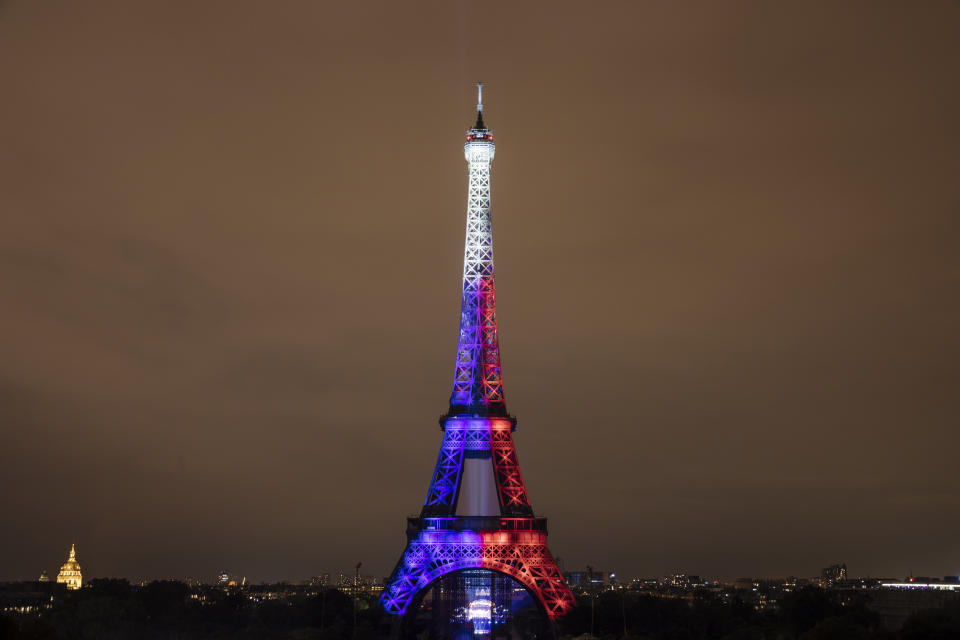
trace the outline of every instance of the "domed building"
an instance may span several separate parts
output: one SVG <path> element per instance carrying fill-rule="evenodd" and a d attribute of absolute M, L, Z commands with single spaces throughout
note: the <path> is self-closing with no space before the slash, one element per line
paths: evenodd
<path fill-rule="evenodd" d="M 82 577 L 81 568 L 76 558 L 75 544 L 72 544 L 67 562 L 63 564 L 57 578 L 57 583 L 65 584 L 67 589 L 73 590 L 80 589 L 82 582 Z"/>

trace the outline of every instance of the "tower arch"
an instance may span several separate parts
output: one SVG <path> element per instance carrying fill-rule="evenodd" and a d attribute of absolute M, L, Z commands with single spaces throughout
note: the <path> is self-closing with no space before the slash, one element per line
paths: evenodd
<path fill-rule="evenodd" d="M 550 623 L 542 602 L 531 589 L 530 584 L 518 580 L 516 576 L 493 569 L 469 567 L 449 568 L 429 582 L 416 594 L 406 612 L 398 622 L 399 638 L 463 638 L 472 633 L 489 638 L 543 637 L 547 632 Z"/>

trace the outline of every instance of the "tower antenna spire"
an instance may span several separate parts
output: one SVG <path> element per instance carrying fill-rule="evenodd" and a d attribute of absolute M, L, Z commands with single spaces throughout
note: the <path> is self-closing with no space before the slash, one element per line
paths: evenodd
<path fill-rule="evenodd" d="M 480 131 L 486 129 L 483 120 L 482 88 L 484 83 L 478 81 L 477 86 L 478 95 L 477 110 L 477 120 L 474 129 Z"/>

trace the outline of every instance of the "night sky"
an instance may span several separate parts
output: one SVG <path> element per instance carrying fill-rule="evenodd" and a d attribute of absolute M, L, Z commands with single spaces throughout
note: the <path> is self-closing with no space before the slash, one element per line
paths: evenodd
<path fill-rule="evenodd" d="M 520 419 L 515 439 L 534 509 L 550 518 L 550 546 L 568 570 L 589 565 L 626 575 L 807 576 L 834 562 L 847 562 L 852 576 L 960 573 L 958 389 L 960 381 L 960 3 L 930 2 L 521 3 L 0 2 L 0 581 L 56 572 L 74 541 L 86 576 L 210 578 L 223 568 L 257 582 L 352 570 L 387 575 L 403 549 L 405 519 L 422 505 L 440 442 L 438 419 L 449 398 L 457 337 L 466 194 L 463 136 L 474 120 L 475 80 L 485 81 L 485 119 L 496 135 L 492 204 L 506 406 Z"/>

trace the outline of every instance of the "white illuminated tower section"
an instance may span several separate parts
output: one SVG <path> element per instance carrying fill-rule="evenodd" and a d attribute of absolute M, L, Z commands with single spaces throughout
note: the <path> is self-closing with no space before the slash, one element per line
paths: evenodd
<path fill-rule="evenodd" d="M 451 413 L 467 411 L 479 404 L 488 414 L 505 415 L 495 304 L 495 287 L 491 214 L 491 188 L 490 171 L 495 152 L 492 132 L 485 127 L 483 120 L 482 87 L 481 82 L 478 86 L 478 111 L 476 125 L 468 131 L 464 151 L 468 167 L 468 195 L 460 333 L 453 391 L 451 397 Z"/>

